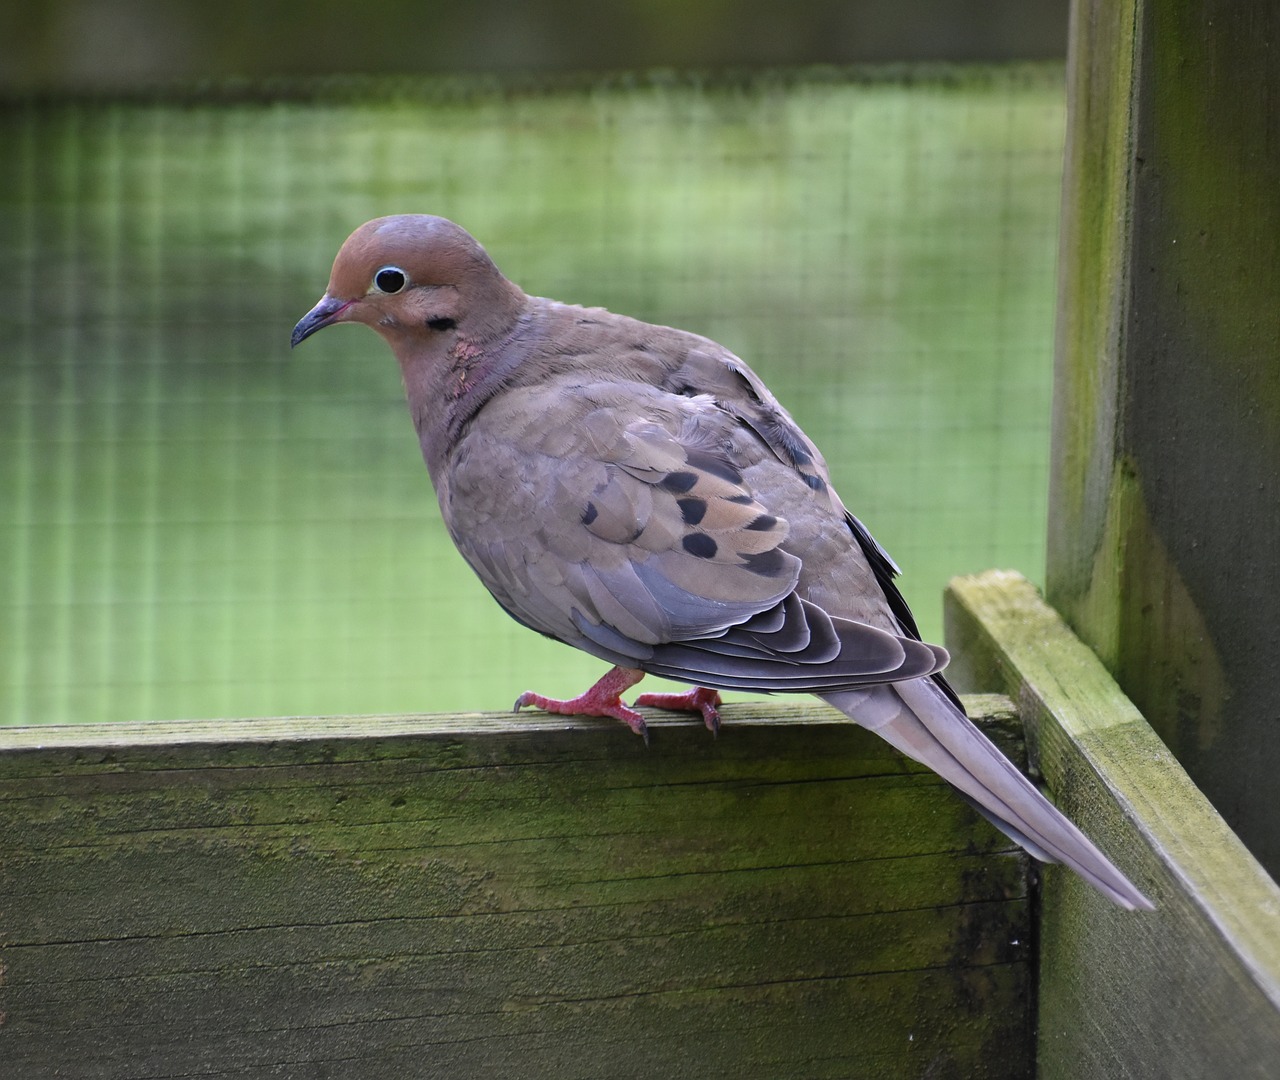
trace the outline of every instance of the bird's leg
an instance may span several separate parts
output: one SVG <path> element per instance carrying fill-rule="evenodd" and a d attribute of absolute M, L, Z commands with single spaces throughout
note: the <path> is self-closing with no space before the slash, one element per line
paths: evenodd
<path fill-rule="evenodd" d="M 552 699 L 530 691 L 523 692 L 515 702 L 514 711 L 532 705 L 556 714 L 609 717 L 623 721 L 636 733 L 648 740 L 646 723 L 642 715 L 621 702 L 621 694 L 640 681 L 645 676 L 642 670 L 615 666 L 583 694 L 568 700 Z"/>
<path fill-rule="evenodd" d="M 717 691 L 702 686 L 683 693 L 646 693 L 638 696 L 633 703 L 635 706 L 654 707 L 674 711 L 696 712 L 701 714 L 708 729 L 714 734 L 718 734 L 720 697 Z"/>

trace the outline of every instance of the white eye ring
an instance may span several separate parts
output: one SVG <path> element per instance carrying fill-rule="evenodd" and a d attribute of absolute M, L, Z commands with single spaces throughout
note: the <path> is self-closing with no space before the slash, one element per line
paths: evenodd
<path fill-rule="evenodd" d="M 391 265 L 380 268 L 374 275 L 373 280 L 374 287 L 377 291 L 387 294 L 396 294 L 403 290 L 408 283 L 408 275 L 398 267 Z"/>

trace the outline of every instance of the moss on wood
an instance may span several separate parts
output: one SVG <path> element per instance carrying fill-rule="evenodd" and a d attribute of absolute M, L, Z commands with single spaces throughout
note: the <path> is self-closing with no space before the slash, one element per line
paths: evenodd
<path fill-rule="evenodd" d="M 948 637 L 961 685 L 1010 693 L 1027 725 L 1030 755 L 1059 803 L 1158 906 L 1154 914 L 1131 914 L 1114 908 L 1067 871 L 1052 867 L 1045 870 L 1040 928 L 1038 1068 L 1044 1080 L 1123 1077 L 1272 1077 L 1280 1060 L 1280 890 L 1216 812 L 1098 660 L 1019 574 L 993 571 L 953 581 L 946 598 Z"/>
<path fill-rule="evenodd" d="M 1029 924 L 1025 859 L 936 780 L 822 705 L 730 705 L 719 740 L 692 722 L 656 719 L 651 749 L 617 725 L 533 715 L 314 719 L 0 730 L 0 907 L 4 912 L 1 1057 L 17 1076 L 423 1076 L 1024 1077 L 1030 1061 Z M 982 700 L 997 738 L 1010 738 L 1008 702 Z"/>

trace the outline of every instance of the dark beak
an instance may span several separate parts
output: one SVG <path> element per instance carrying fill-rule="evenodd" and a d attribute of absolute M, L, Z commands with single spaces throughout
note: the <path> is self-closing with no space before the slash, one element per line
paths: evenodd
<path fill-rule="evenodd" d="M 291 347 L 295 347 L 315 332 L 335 322 L 340 321 L 343 314 L 355 301 L 336 299 L 326 294 L 294 327 L 291 337 Z"/>

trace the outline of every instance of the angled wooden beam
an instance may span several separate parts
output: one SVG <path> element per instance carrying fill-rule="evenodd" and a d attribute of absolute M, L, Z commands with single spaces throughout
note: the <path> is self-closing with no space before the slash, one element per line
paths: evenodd
<path fill-rule="evenodd" d="M 947 633 L 959 685 L 1004 691 L 1014 699 L 1027 726 L 1030 756 L 1059 803 L 1157 904 L 1155 913 L 1131 914 L 1112 907 L 1067 871 L 1044 869 L 1040 926 L 1038 1070 L 1040 1080 L 1084 1080 L 1122 1076 L 1181 1077 L 1269 1077 L 1280 1063 L 1280 890 L 1203 795 L 1093 653 L 1019 574 L 995 571 L 951 582 L 946 601 Z"/>

